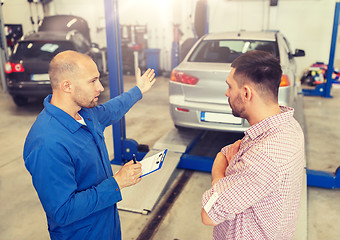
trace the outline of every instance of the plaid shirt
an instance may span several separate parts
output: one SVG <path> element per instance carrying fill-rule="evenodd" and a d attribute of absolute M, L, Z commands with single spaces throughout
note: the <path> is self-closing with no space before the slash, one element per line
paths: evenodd
<path fill-rule="evenodd" d="M 225 177 L 221 179 L 208 190 L 204 194 L 202 198 L 202 206 L 215 224 L 213 235 L 213 240 L 230 239 L 293 239 L 297 221 L 305 163 L 304 152 L 304 137 L 301 127 L 293 117 L 294 110 L 287 107 L 281 107 L 282 113 L 267 118 L 251 127 L 245 132 L 245 136 L 242 140 L 239 150 L 231 160 L 225 172 Z M 220 151 L 225 155 L 227 146 Z"/>

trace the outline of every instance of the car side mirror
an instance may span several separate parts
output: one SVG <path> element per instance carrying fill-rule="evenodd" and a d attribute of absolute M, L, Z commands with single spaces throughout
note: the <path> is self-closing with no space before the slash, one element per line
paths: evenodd
<path fill-rule="evenodd" d="M 296 49 L 294 54 L 290 54 L 290 58 L 295 57 L 301 57 L 305 56 L 305 51 L 300 49 Z"/>

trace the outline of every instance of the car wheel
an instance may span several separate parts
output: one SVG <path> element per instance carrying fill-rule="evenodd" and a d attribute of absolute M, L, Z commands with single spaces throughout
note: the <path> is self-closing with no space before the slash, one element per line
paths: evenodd
<path fill-rule="evenodd" d="M 13 96 L 13 100 L 16 105 L 19 106 L 23 106 L 27 104 L 28 103 L 28 99 L 27 97 L 19 96 Z"/>

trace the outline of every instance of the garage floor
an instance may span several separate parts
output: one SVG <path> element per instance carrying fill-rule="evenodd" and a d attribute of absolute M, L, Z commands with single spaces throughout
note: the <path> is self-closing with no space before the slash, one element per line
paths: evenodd
<path fill-rule="evenodd" d="M 39 101 L 32 102 L 28 107 L 18 108 L 7 94 L 0 92 L 0 197 L 0 240 L 42 240 L 49 239 L 45 215 L 32 185 L 30 175 L 25 169 L 22 154 L 23 145 L 28 131 L 42 107 Z M 210 174 L 208 173 L 176 169 L 172 178 L 171 183 L 153 211 L 147 215 L 138 214 L 124 211 L 120 211 L 123 236 L 123 240 L 144 239 L 167 240 L 199 240 L 211 239 L 213 228 L 202 225 L 200 221 L 201 197 L 204 191 L 210 187 Z M 332 89 L 333 99 L 325 99 L 318 97 L 304 97 L 305 116 L 307 133 L 306 133 L 308 168 L 313 169 L 333 172 L 340 164 L 340 129 L 338 125 L 340 121 L 340 86 L 335 85 Z M 168 80 L 160 76 L 153 89 L 126 115 L 127 137 L 134 139 L 139 143 L 151 146 L 162 136 L 173 128 L 168 109 Z M 308 240 L 324 239 L 333 240 L 340 239 L 340 233 L 338 227 L 340 220 L 340 190 L 333 190 L 308 187 Z M 111 129 L 107 128 L 105 134 L 110 155 L 113 156 L 113 147 Z M 129 89 L 134 83 L 133 77 L 125 76 L 125 88 Z M 102 94 L 101 101 L 107 100 L 109 95 L 107 86 L 106 91 Z M 114 170 L 119 166 L 113 166 Z"/>

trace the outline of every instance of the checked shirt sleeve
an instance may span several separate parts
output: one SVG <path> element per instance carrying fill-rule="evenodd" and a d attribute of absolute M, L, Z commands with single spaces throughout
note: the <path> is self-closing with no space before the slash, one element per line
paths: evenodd
<path fill-rule="evenodd" d="M 202 200 L 202 206 L 205 210 L 212 221 L 216 224 L 218 224 L 228 220 L 233 220 L 237 214 L 241 213 L 252 206 L 265 197 L 271 192 L 277 183 L 277 168 L 272 162 L 270 158 L 257 149 L 253 149 L 231 162 L 226 171 L 226 176 L 220 180 L 204 193 Z"/>

